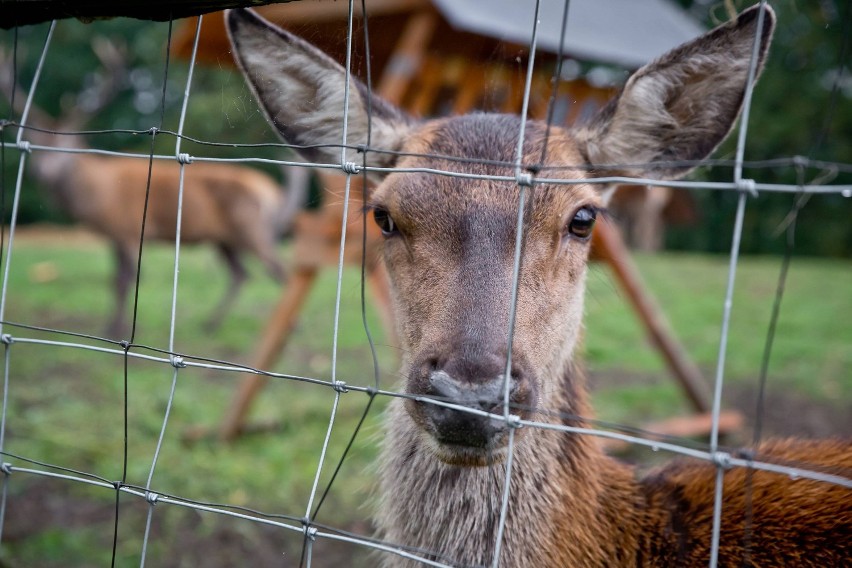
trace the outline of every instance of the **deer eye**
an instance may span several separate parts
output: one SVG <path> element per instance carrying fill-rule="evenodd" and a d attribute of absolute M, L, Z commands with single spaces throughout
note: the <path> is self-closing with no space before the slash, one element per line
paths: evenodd
<path fill-rule="evenodd" d="M 382 208 L 375 208 L 373 212 L 375 222 L 381 230 L 383 235 L 388 237 L 399 233 L 398 228 L 387 210 Z"/>
<path fill-rule="evenodd" d="M 585 206 L 577 210 L 567 226 L 568 233 L 580 239 L 585 240 L 590 238 L 596 221 L 597 211 L 591 207 Z"/>

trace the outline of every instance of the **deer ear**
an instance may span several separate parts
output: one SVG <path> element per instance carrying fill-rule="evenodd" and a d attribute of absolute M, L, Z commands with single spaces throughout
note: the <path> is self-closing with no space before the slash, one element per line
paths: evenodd
<path fill-rule="evenodd" d="M 628 80 L 619 96 L 610 102 L 577 136 L 590 164 L 600 167 L 599 174 L 608 175 L 615 173 L 657 179 L 673 179 L 686 175 L 695 165 L 657 164 L 653 162 L 695 161 L 707 157 L 729 133 L 740 111 L 743 101 L 760 12 L 760 7 L 753 7 L 740 14 L 738 18 L 713 30 L 702 36 L 673 50 L 635 72 Z M 763 12 L 758 51 L 757 72 L 762 68 L 774 28 L 775 18 L 772 9 L 767 6 Z"/>
<path fill-rule="evenodd" d="M 303 147 L 296 150 L 311 162 L 340 164 L 344 132 L 343 123 L 345 100 L 344 95 L 346 79 L 344 68 L 312 45 L 262 19 L 251 11 L 239 9 L 227 11 L 226 25 L 236 61 L 271 123 L 286 142 Z M 355 148 L 359 145 L 393 151 L 398 149 L 415 121 L 394 106 L 376 97 L 371 98 L 365 85 L 352 76 L 351 81 L 346 145 L 353 148 L 346 151 L 345 160 L 361 165 L 363 157 Z M 369 152 L 367 156 L 369 166 L 390 167 L 397 160 L 394 154 Z M 377 180 L 382 175 L 372 175 Z"/>

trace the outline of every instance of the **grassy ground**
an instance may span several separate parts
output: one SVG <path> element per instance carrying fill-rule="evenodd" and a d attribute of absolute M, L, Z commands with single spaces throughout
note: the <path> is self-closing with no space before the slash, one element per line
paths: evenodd
<path fill-rule="evenodd" d="M 152 484 L 155 491 L 198 501 L 244 506 L 298 517 L 304 516 L 335 393 L 328 388 L 275 380 L 262 392 L 253 410 L 253 421 L 276 426 L 226 446 L 208 438 L 189 444 L 184 435 L 200 427 L 216 429 L 240 376 L 220 370 L 185 368 L 178 373 L 174 403 Z M 9 349 L 10 375 L 5 452 L 114 479 L 122 477 L 124 438 L 124 360 L 120 355 L 18 342 Z M 796 259 L 789 278 L 770 371 L 767 414 L 771 432 L 816 435 L 848 432 L 852 383 L 852 326 L 845 314 L 852 313 L 849 262 Z M 110 562 L 115 503 L 113 491 L 15 473 L 11 478 L 1 557 L 8 566 L 97 566 Z M 647 347 L 641 329 L 602 266 L 593 268 L 589 281 L 585 352 L 600 418 L 633 426 L 689 410 L 657 354 Z M 14 249 L 6 321 L 100 335 L 112 307 L 109 249 L 87 238 L 21 238 Z M 207 334 L 202 324 L 227 284 L 224 270 L 211 250 L 186 248 L 182 251 L 175 349 L 186 354 L 246 364 L 279 289 L 252 263 L 253 276 L 220 331 Z M 299 554 L 299 534 L 163 505 L 156 508 L 148 559 L 151 566 L 192 566 L 279 565 L 283 550 L 286 566 Z M 639 256 L 639 265 L 681 340 L 708 377 L 714 373 L 726 272 L 726 259 L 684 255 Z M 776 258 L 745 259 L 739 268 L 726 376 L 727 404 L 750 414 L 780 260 Z M 173 378 L 173 368 L 158 362 L 131 360 L 128 367 L 128 484 L 146 485 Z M 378 400 L 323 508 L 318 520 L 367 534 L 382 400 Z M 331 378 L 334 273 L 322 275 L 275 370 L 326 379 Z M 136 342 L 147 346 L 167 348 L 173 255 L 169 247 L 152 246 L 145 253 Z M 336 376 L 350 384 L 367 385 L 373 382 L 372 365 L 361 322 L 358 270 L 344 273 Z M 121 502 L 117 566 L 139 565 L 147 504 L 126 495 Z M 319 488 L 323 491 L 368 397 L 352 392 L 342 395 Z M 389 344 L 372 310 L 367 319 L 375 337 L 383 387 L 393 385 L 398 354 Z M 326 559 L 326 565 L 370 565 L 363 552 L 321 542 L 315 560 Z M 6 326 L 4 333 L 105 346 L 88 340 Z M 26 463 L 5 457 L 17 467 Z"/>

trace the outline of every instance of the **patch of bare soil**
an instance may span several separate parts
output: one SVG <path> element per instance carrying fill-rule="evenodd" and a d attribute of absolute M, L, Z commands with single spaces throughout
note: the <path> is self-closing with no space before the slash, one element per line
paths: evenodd
<path fill-rule="evenodd" d="M 789 437 L 793 436 L 809 438 L 848 437 L 852 431 L 852 403 L 817 401 L 792 393 L 770 389 L 764 397 L 762 416 L 762 438 L 773 437 Z M 724 398 L 728 407 L 741 411 L 745 417 L 749 437 L 755 427 L 758 392 L 755 386 L 732 385 Z"/>
<path fill-rule="evenodd" d="M 810 398 L 797 392 L 789 392 L 770 384 L 765 391 L 760 421 L 762 439 L 795 436 L 805 438 L 849 437 L 852 427 L 852 403 L 848 400 L 833 401 Z M 758 387 L 754 384 L 745 384 L 730 382 L 724 386 L 722 409 L 740 411 L 745 421 L 745 428 L 729 441 L 733 444 L 750 442 L 757 422 Z M 591 373 L 590 381 L 594 388 L 616 388 L 622 385 L 651 384 L 672 380 L 667 377 L 638 375 L 634 372 L 608 372 L 604 374 Z M 704 376 L 712 376 L 706 370 Z"/>
<path fill-rule="evenodd" d="M 56 481 L 35 480 L 8 500 L 3 535 L 4 553 L 0 563 L 1 568 L 72 568 L 101 564 L 93 559 L 111 555 L 115 521 L 115 505 L 63 492 Z M 299 567 L 302 550 L 302 534 L 245 520 L 156 504 L 152 519 L 146 564 L 166 568 L 204 567 L 209 568 L 229 568 L 249 566 Z M 121 558 L 137 557 L 141 551 L 148 505 L 139 498 L 123 495 L 120 502 L 119 524 L 119 543 L 116 565 L 122 565 Z M 313 545 L 311 565 L 320 568 L 369 566 L 376 563 L 372 554 L 354 545 L 327 539 L 317 539 Z M 87 561 L 73 560 L 61 554 L 65 547 L 79 549 L 80 545 L 50 543 L 53 539 L 43 536 L 62 532 L 72 542 L 76 533 L 91 555 Z M 30 544 L 25 553 L 20 546 L 25 539 L 40 539 L 45 543 L 43 555 Z M 346 529 L 363 534 L 369 531 L 363 523 Z"/>

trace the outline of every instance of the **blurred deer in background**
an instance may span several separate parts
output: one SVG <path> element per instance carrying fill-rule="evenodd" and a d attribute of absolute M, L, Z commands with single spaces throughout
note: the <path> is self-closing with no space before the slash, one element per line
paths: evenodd
<path fill-rule="evenodd" d="M 521 121 L 517 116 L 478 114 L 419 122 L 376 97 L 353 79 L 348 128 L 349 149 L 366 142 L 369 130 L 373 146 L 386 152 L 366 152 L 367 165 L 401 171 L 368 172 L 379 184 L 369 197 L 375 220 L 385 235 L 384 258 L 390 277 L 401 348 L 406 397 L 391 400 L 381 465 L 381 500 L 378 522 L 383 538 L 451 565 L 492 565 L 496 553 L 510 431 L 514 431 L 513 465 L 505 528 L 498 559 L 502 567 L 706 566 L 710 563 L 716 465 L 702 460 L 679 460 L 648 475 L 605 455 L 596 437 L 558 431 L 558 427 L 587 427 L 591 411 L 574 352 L 581 331 L 587 259 L 595 219 L 612 189 L 597 184 L 553 185 L 533 180 L 527 196 L 514 331 L 509 343 L 517 220 L 521 191 L 518 182 L 479 178 L 475 175 L 513 176 Z M 758 70 L 766 56 L 775 21 L 771 9 L 763 10 L 763 27 L 758 38 L 759 8 L 751 8 L 732 21 L 672 51 L 637 71 L 613 100 L 584 128 L 570 130 L 527 122 L 521 159 L 526 166 L 560 167 L 562 177 L 578 179 L 616 174 L 663 180 L 685 176 L 693 162 L 707 157 L 731 130 L 742 104 L 754 41 L 760 40 Z M 852 553 L 852 491 L 846 486 L 735 467 L 724 471 L 719 566 L 842 566 Z M 229 12 L 228 28 L 238 62 L 275 128 L 311 161 L 361 164 L 365 156 L 350 149 L 341 159 L 341 144 L 345 73 L 342 67 L 311 45 L 245 10 Z M 852 451 L 845 441 L 766 443 L 755 449 L 758 460 L 802 465 L 843 476 L 852 469 Z M 554 428 L 516 428 L 518 418 L 542 422 Z M 412 566 L 416 562 L 387 554 L 386 566 Z M 429 398 L 469 407 L 470 412 L 429 403 Z M 424 172 L 422 168 L 462 172 L 465 178 Z M 503 418 L 505 395 L 515 421 Z"/>
<path fill-rule="evenodd" d="M 105 237 L 111 242 L 116 257 L 115 290 L 115 311 L 107 330 L 109 336 L 121 334 L 126 326 L 126 296 L 135 276 L 146 191 L 150 195 L 144 235 L 146 240 L 174 241 L 176 234 L 180 165 L 177 161 L 154 160 L 148 189 L 149 161 L 145 159 L 64 152 L 38 149 L 28 160 L 31 174 L 71 218 Z M 254 168 L 222 163 L 196 163 L 185 166 L 181 237 L 182 243 L 209 243 L 215 245 L 229 270 L 230 282 L 225 294 L 206 323 L 209 330 L 217 329 L 248 275 L 240 257 L 245 252 L 256 254 L 275 281 L 283 282 L 286 272 L 277 255 L 276 244 L 278 237 L 286 231 L 298 207 L 293 206 L 276 180 Z M 71 105 L 57 119 L 33 105 L 23 139 L 38 145 L 61 149 L 86 148 L 85 140 L 77 132 L 121 90 L 127 71 L 124 50 L 105 38 L 96 38 L 91 44 L 105 70 L 87 96 L 85 105 Z M 13 68 L 9 57 L 0 52 L 0 88 L 9 101 L 14 100 L 16 113 L 22 112 L 27 93 L 14 88 Z"/>
<path fill-rule="evenodd" d="M 606 209 L 619 223 L 623 231 L 625 240 L 632 249 L 648 252 L 659 251 L 665 247 L 665 229 L 668 224 L 688 225 L 696 223 L 699 217 L 692 195 L 687 191 L 679 191 L 673 188 L 664 186 L 622 185 L 617 187 Z"/>

